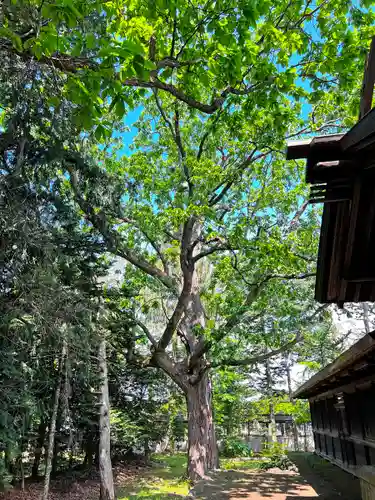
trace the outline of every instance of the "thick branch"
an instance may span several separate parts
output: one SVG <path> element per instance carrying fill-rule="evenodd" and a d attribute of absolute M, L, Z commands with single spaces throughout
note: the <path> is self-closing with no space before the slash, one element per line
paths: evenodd
<path fill-rule="evenodd" d="M 194 263 L 205 257 L 215 253 L 217 252 L 224 251 L 228 250 L 228 245 L 224 244 L 219 244 L 205 250 L 203 250 L 193 258 Z"/>
<path fill-rule="evenodd" d="M 178 105 L 176 102 L 175 109 L 175 114 L 174 121 L 175 129 L 174 127 L 175 133 L 175 141 L 178 148 L 181 166 L 185 177 L 188 184 L 189 194 L 190 199 L 193 195 L 193 185 L 191 180 L 190 175 L 186 162 L 186 154 L 185 150 L 183 146 L 180 130 L 180 126 L 179 113 Z"/>
<path fill-rule="evenodd" d="M 232 178 L 225 183 L 221 183 L 217 188 L 216 186 L 214 193 L 211 197 L 209 201 L 209 206 L 214 206 L 223 199 L 230 189 L 234 183 L 243 173 L 249 165 L 258 160 L 268 155 L 269 152 L 264 153 L 260 153 L 260 154 L 254 157 L 256 150 L 255 148 L 240 165 L 238 165 Z M 215 193 L 215 192 L 222 187 L 222 189 L 219 193 Z"/>
<path fill-rule="evenodd" d="M 279 348 L 271 351 L 265 354 L 250 357 L 241 359 L 230 359 L 219 361 L 210 365 L 213 367 L 226 366 L 247 366 L 262 362 L 263 362 L 288 350 L 302 340 L 304 338 L 300 335 L 297 335 L 295 339 L 284 344 Z"/>
<path fill-rule="evenodd" d="M 167 324 L 166 328 L 159 342 L 159 348 L 164 349 L 168 346 L 179 323 L 185 310 L 185 307 L 189 299 L 191 292 L 193 283 L 194 265 L 192 254 L 191 241 L 196 218 L 192 215 L 185 223 L 181 243 L 180 265 L 183 275 L 183 287 L 173 313 Z"/>
<path fill-rule="evenodd" d="M 300 219 L 308 206 L 308 201 L 305 201 L 297 211 L 290 223 L 288 230 L 290 232 L 295 230 L 298 224 Z"/>
<path fill-rule="evenodd" d="M 85 57 L 76 57 L 56 52 L 51 56 L 43 56 L 38 59 L 37 62 L 60 70 L 65 73 L 76 73 L 83 69 L 96 69 L 100 66 L 94 61 Z M 36 57 L 28 50 L 21 52 L 17 50 L 10 44 L 0 46 L 2 51 L 3 50 L 14 55 L 16 55 L 25 61 L 33 60 Z"/>
<path fill-rule="evenodd" d="M 139 223 L 135 220 L 127 217 L 121 217 L 117 219 L 124 223 L 130 224 L 138 229 L 145 237 L 151 245 L 155 251 L 162 262 L 164 271 L 166 275 L 170 275 L 169 264 L 167 259 L 165 255 L 162 250 L 161 246 L 151 237 L 145 229 L 141 227 Z"/>
<path fill-rule="evenodd" d="M 163 252 L 161 247 L 157 244 L 155 240 L 153 240 L 145 230 L 140 229 L 140 230 L 144 235 L 156 252 L 160 259 L 162 263 L 164 271 L 165 274 L 169 276 L 170 272 L 169 265 L 168 261 Z"/>
<path fill-rule="evenodd" d="M 168 355 L 164 350 L 156 349 L 152 357 L 152 361 L 154 365 L 160 368 L 171 377 L 178 386 L 186 393 L 189 387 L 187 379 L 183 374 L 179 372 L 178 368 L 178 364 L 174 363 Z"/>
<path fill-rule="evenodd" d="M 284 343 L 279 349 L 272 350 L 267 353 L 238 360 L 232 359 L 224 360 L 211 365 L 212 367 L 225 366 L 245 366 L 254 364 L 259 363 L 265 361 L 270 358 L 289 350 L 292 347 L 304 340 L 304 335 L 299 331 L 295 338 L 291 341 Z M 304 323 L 311 321 L 315 317 L 329 306 L 329 304 L 324 304 L 319 307 L 309 316 L 305 318 Z"/>
<path fill-rule="evenodd" d="M 204 148 L 206 141 L 208 138 L 210 133 L 211 133 L 219 119 L 221 115 L 221 109 L 220 111 L 215 117 L 215 118 L 207 128 L 206 132 L 203 135 L 199 145 L 197 156 L 197 160 L 200 160 L 201 156 L 202 156 Z"/>
<path fill-rule="evenodd" d="M 259 283 L 250 285 L 251 289 L 244 302 L 240 308 L 229 317 L 224 325 L 220 328 L 220 332 L 216 335 L 213 341 L 207 341 L 203 339 L 197 346 L 190 360 L 190 365 L 194 366 L 201 357 L 211 349 L 212 345 L 218 343 L 225 338 L 231 330 L 239 324 L 244 314 L 248 311 L 250 306 L 256 301 L 265 283 L 272 279 L 284 279 L 288 280 L 297 279 L 304 279 L 315 275 L 315 273 L 307 273 L 303 274 L 281 275 L 270 275 L 260 282 Z M 316 314 L 315 312 L 311 319 Z"/>
<path fill-rule="evenodd" d="M 152 345 L 155 349 L 158 347 L 158 343 L 146 326 L 140 321 L 137 319 L 133 317 L 132 318 L 132 319 L 143 331 Z"/>
<path fill-rule="evenodd" d="M 177 31 L 177 9 L 175 9 L 173 27 L 172 43 L 171 46 L 170 57 L 173 58 L 174 56 L 175 47 Z"/>
<path fill-rule="evenodd" d="M 168 118 L 163 108 L 158 96 L 157 89 L 153 89 L 153 92 L 158 109 L 162 117 L 169 129 L 174 140 L 175 142 L 176 140 L 176 139 L 173 126 L 171 122 Z"/>
<path fill-rule="evenodd" d="M 118 234 L 110 229 L 108 220 L 103 212 L 95 213 L 94 207 L 85 199 L 80 191 L 78 183 L 77 173 L 71 166 L 67 165 L 67 169 L 70 175 L 70 181 L 76 201 L 94 227 L 101 233 L 106 242 L 109 251 L 123 258 L 149 275 L 156 278 L 164 284 L 168 288 L 176 291 L 176 284 L 172 278 L 163 271 L 156 267 L 140 256 L 135 254 L 132 249 L 123 244 L 123 242 L 118 241 Z"/>

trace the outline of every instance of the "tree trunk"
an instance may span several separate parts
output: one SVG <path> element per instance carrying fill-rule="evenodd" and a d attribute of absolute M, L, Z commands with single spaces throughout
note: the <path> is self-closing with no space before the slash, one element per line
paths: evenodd
<path fill-rule="evenodd" d="M 145 463 L 147 464 L 151 463 L 150 462 L 151 451 L 149 445 L 149 440 L 147 436 L 144 441 L 144 451 Z"/>
<path fill-rule="evenodd" d="M 304 423 L 304 451 L 307 452 L 308 450 L 307 432 L 307 425 L 308 424 Z"/>
<path fill-rule="evenodd" d="M 272 388 L 273 383 L 272 378 L 269 359 L 267 359 L 265 364 L 266 370 L 266 380 L 267 392 L 269 399 L 269 414 L 270 420 L 268 430 L 268 439 L 269 443 L 274 443 L 277 441 L 276 430 L 276 424 L 274 404 L 273 397 L 273 386 Z"/>
<path fill-rule="evenodd" d="M 100 431 L 99 454 L 100 486 L 100 500 L 115 500 L 113 477 L 110 450 L 110 413 L 109 400 L 108 379 L 106 353 L 106 341 L 103 335 L 99 348 L 99 364 L 101 379 L 101 395 L 100 418 Z"/>
<path fill-rule="evenodd" d="M 34 454 L 34 460 L 32 468 L 32 477 L 33 479 L 37 479 L 38 477 L 40 462 L 42 454 L 47 426 L 47 422 L 46 421 L 42 419 L 39 425 L 38 430 L 38 436 L 37 443 Z"/>
<path fill-rule="evenodd" d="M 206 475 L 207 471 L 218 468 L 219 464 L 218 452 L 216 440 L 212 409 L 212 397 L 210 381 L 206 373 L 196 385 L 191 385 L 186 392 L 186 396 L 188 415 L 188 474 L 190 479 L 194 481 L 198 480 Z"/>
<path fill-rule="evenodd" d="M 292 389 L 291 376 L 289 360 L 289 356 L 290 355 L 286 354 L 286 371 L 287 377 L 288 393 L 290 402 L 295 406 L 295 402 L 292 396 L 293 392 Z M 298 429 L 293 415 L 292 427 L 293 437 L 294 447 L 294 451 L 299 451 L 299 442 Z"/>
<path fill-rule="evenodd" d="M 60 447 L 60 441 L 59 436 L 62 424 L 61 405 L 59 405 L 59 407 L 60 411 L 58 411 L 58 415 L 56 420 L 55 435 L 53 453 L 51 472 L 51 476 L 52 478 L 56 478 L 58 469 L 58 462 Z M 60 392 L 60 396 L 61 398 L 61 394 Z"/>
<path fill-rule="evenodd" d="M 24 491 L 25 489 L 25 480 L 24 467 L 23 458 L 23 454 L 21 454 L 20 459 L 20 467 L 21 485 L 21 490 Z"/>
<path fill-rule="evenodd" d="M 52 463 L 54 448 L 54 444 L 56 427 L 56 423 L 59 405 L 60 396 L 62 380 L 63 376 L 63 368 L 65 361 L 67 346 L 66 340 L 64 338 L 63 342 L 61 355 L 59 367 L 59 371 L 54 401 L 53 410 L 51 418 L 49 433 L 48 448 L 47 452 L 45 473 L 44 488 L 42 498 L 42 500 L 48 500 L 49 489 L 51 472 L 52 468 Z"/>
<path fill-rule="evenodd" d="M 363 320 L 366 334 L 369 334 L 371 330 L 370 326 L 369 317 L 369 307 L 367 303 L 362 303 L 363 315 Z"/>
<path fill-rule="evenodd" d="M 274 405 L 273 401 L 271 399 L 269 406 L 270 415 L 270 419 L 268 431 L 268 437 L 269 443 L 276 443 L 277 441 L 276 428 L 276 423 Z"/>

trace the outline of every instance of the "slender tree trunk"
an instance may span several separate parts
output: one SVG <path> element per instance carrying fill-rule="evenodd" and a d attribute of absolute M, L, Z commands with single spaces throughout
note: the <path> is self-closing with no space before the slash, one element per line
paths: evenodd
<path fill-rule="evenodd" d="M 270 403 L 269 404 L 269 413 L 270 419 L 268 431 L 268 437 L 269 443 L 274 443 L 277 441 L 276 432 L 276 425 L 275 412 L 273 398 L 272 378 L 271 373 L 269 360 L 267 360 L 265 365 L 266 367 L 266 377 L 267 391 Z"/>
<path fill-rule="evenodd" d="M 363 316 L 363 320 L 366 334 L 369 334 L 371 330 L 370 326 L 369 317 L 369 309 L 368 304 L 364 302 L 363 304 L 362 302 Z"/>
<path fill-rule="evenodd" d="M 11 452 L 10 447 L 11 446 L 7 445 L 4 455 L 4 465 L 6 470 L 12 475 L 15 473 L 13 460 L 12 460 L 11 456 Z"/>
<path fill-rule="evenodd" d="M 38 434 L 37 445 L 34 452 L 34 460 L 32 468 L 32 477 L 33 479 L 37 479 L 38 477 L 40 462 L 42 454 L 47 426 L 47 422 L 46 421 L 42 419 L 39 425 L 38 430 Z"/>
<path fill-rule="evenodd" d="M 113 476 L 110 452 L 110 413 L 109 400 L 108 379 L 106 353 L 106 341 L 103 335 L 99 348 L 99 364 L 101 379 L 101 395 L 100 418 L 100 431 L 99 454 L 100 486 L 100 500 L 114 500 L 115 498 Z"/>
<path fill-rule="evenodd" d="M 59 435 L 61 428 L 62 423 L 61 406 L 61 391 L 60 394 L 60 402 L 58 414 L 56 421 L 55 434 L 53 453 L 51 472 L 51 477 L 54 478 L 57 476 L 58 462 L 59 453 L 60 449 L 60 442 Z"/>
<path fill-rule="evenodd" d="M 59 367 L 59 371 L 56 389 L 52 414 L 50 423 L 49 434 L 48 447 L 47 452 L 45 473 L 44 488 L 42 496 L 42 500 L 48 500 L 49 489 L 50 483 L 50 479 L 52 467 L 52 463 L 54 448 L 55 435 L 56 427 L 56 423 L 58 412 L 61 388 L 62 381 L 63 375 L 63 368 L 65 361 L 67 346 L 66 340 L 64 338 L 63 342 L 61 355 Z"/>
<path fill-rule="evenodd" d="M 194 481 L 204 477 L 208 471 L 219 467 L 219 463 L 218 452 L 216 440 L 212 409 L 212 397 L 210 381 L 207 375 L 204 375 L 200 381 L 195 385 L 189 387 L 186 394 L 188 417 L 188 474 L 190 479 Z"/>
<path fill-rule="evenodd" d="M 25 489 L 25 480 L 24 467 L 23 458 L 23 454 L 21 454 L 20 459 L 20 467 L 21 485 L 21 490 L 24 491 Z"/>
<path fill-rule="evenodd" d="M 147 436 L 144 441 L 144 449 L 145 463 L 148 464 L 150 463 L 150 459 L 151 451 L 149 445 L 149 440 Z"/>
<path fill-rule="evenodd" d="M 85 455 L 84 462 L 84 466 L 88 468 L 88 469 L 92 469 L 94 462 L 94 455 L 96 455 L 96 448 L 94 440 L 94 433 L 92 432 L 85 438 L 86 440 L 84 446 Z"/>
<path fill-rule="evenodd" d="M 304 423 L 304 451 L 307 452 L 308 450 L 307 432 L 307 425 L 308 424 Z"/>
<path fill-rule="evenodd" d="M 276 430 L 276 424 L 275 415 L 274 404 L 272 400 L 271 399 L 269 407 L 270 411 L 270 419 L 268 432 L 269 436 L 268 435 L 269 443 L 276 443 L 277 439 Z"/>
<path fill-rule="evenodd" d="M 295 402 L 292 396 L 293 392 L 292 390 L 291 375 L 289 360 L 289 356 L 287 353 L 286 358 L 286 371 L 287 377 L 288 393 L 290 402 L 295 406 Z M 294 451 L 299 451 L 299 442 L 298 429 L 293 415 L 292 427 L 293 437 L 294 447 Z"/>

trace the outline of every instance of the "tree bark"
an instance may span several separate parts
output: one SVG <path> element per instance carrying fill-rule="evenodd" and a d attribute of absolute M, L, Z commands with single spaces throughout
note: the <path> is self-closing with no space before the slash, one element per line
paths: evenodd
<path fill-rule="evenodd" d="M 293 392 L 292 389 L 291 376 L 289 360 L 289 356 L 290 355 L 286 354 L 286 370 L 287 380 L 288 390 L 289 400 L 295 407 L 295 402 L 292 396 Z M 293 437 L 294 447 L 294 451 L 299 451 L 299 440 L 298 429 L 293 415 L 292 427 Z"/>
<path fill-rule="evenodd" d="M 363 320 L 366 334 L 369 334 L 371 330 L 370 326 L 369 315 L 369 307 L 367 303 L 362 303 L 363 316 Z"/>
<path fill-rule="evenodd" d="M 307 432 L 307 425 L 308 424 L 304 423 L 304 451 L 307 452 L 308 450 Z"/>
<path fill-rule="evenodd" d="M 269 359 L 267 359 L 265 364 L 266 370 L 266 380 L 267 392 L 269 399 L 269 415 L 270 419 L 268 431 L 268 439 L 269 443 L 274 443 L 277 441 L 276 432 L 276 426 L 275 413 L 273 397 L 272 378 Z"/>
<path fill-rule="evenodd" d="M 38 437 L 34 454 L 34 460 L 32 468 L 32 478 L 37 480 L 38 476 L 38 475 L 41 457 L 44 444 L 45 437 L 47 425 L 46 421 L 42 419 L 39 425 L 38 430 Z"/>
<path fill-rule="evenodd" d="M 191 385 L 186 392 L 186 396 L 188 415 L 188 475 L 191 480 L 196 481 L 205 476 L 208 471 L 219 467 L 219 463 L 218 452 L 212 410 L 212 395 L 210 382 L 206 373 L 196 385 Z"/>
<path fill-rule="evenodd" d="M 55 432 L 54 444 L 52 462 L 51 472 L 51 476 L 52 478 L 56 478 L 58 470 L 58 462 L 60 447 L 60 442 L 59 435 L 61 428 L 62 422 L 61 407 L 61 403 L 59 406 L 58 413 L 56 421 Z M 60 402 L 61 400 L 61 391 L 60 393 Z"/>
<path fill-rule="evenodd" d="M 270 417 L 269 427 L 268 431 L 269 437 L 268 435 L 269 443 L 277 443 L 276 426 L 274 404 L 272 400 L 271 400 L 269 405 Z"/>
<path fill-rule="evenodd" d="M 100 500 L 115 500 L 113 476 L 110 452 L 110 410 L 109 401 L 108 378 L 106 354 L 106 341 L 103 335 L 99 347 L 99 364 L 101 379 L 101 395 L 100 418 L 100 430 L 99 453 L 100 487 Z"/>
<path fill-rule="evenodd" d="M 147 464 L 151 463 L 150 462 L 151 451 L 149 445 L 149 440 L 147 436 L 144 440 L 144 453 L 145 463 Z"/>
<path fill-rule="evenodd" d="M 63 376 L 63 366 L 64 366 L 67 349 L 67 344 L 65 338 L 63 341 L 61 354 L 59 366 L 59 371 L 55 394 L 54 402 L 50 425 L 49 432 L 49 436 L 46 463 L 45 473 L 44 488 L 42 496 L 42 500 L 48 500 L 49 489 L 50 483 L 50 479 L 52 467 L 52 463 L 54 448 L 55 435 L 56 427 L 56 423 L 59 405 L 60 396 L 62 380 Z"/>

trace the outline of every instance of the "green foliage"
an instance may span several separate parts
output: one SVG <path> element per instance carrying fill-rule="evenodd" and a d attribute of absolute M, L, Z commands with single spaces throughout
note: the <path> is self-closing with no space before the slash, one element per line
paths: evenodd
<path fill-rule="evenodd" d="M 260 418 L 269 413 L 270 403 L 272 401 L 275 413 L 280 413 L 286 415 L 291 415 L 296 423 L 298 425 L 309 422 L 311 421 L 309 406 L 308 402 L 304 400 L 295 400 L 291 402 L 286 394 L 279 394 L 281 395 L 271 397 L 272 399 L 266 396 L 260 397 L 258 400 L 251 403 L 251 418 L 254 419 Z"/>
<path fill-rule="evenodd" d="M 295 470 L 295 466 L 293 463 L 288 457 L 285 446 L 281 444 L 276 442 L 277 443 L 268 443 L 263 455 L 268 459 L 262 463 L 260 467 L 262 469 L 267 470 L 271 468 L 278 468 L 282 470 Z"/>
<path fill-rule="evenodd" d="M 63 76 L 60 81 L 61 95 L 74 103 L 77 123 L 87 129 L 96 126 L 98 140 L 106 140 L 109 114 L 113 110 L 119 119 L 139 102 L 147 88 L 153 87 L 176 96 L 181 101 L 210 114 L 220 109 L 231 110 L 232 119 L 238 124 L 243 117 L 243 111 L 250 113 L 257 108 L 279 111 L 272 117 L 263 111 L 262 121 L 269 121 L 279 127 L 289 120 L 291 110 L 278 100 L 282 93 L 298 104 L 306 99 L 331 118 L 336 106 L 346 107 L 349 112 L 345 119 L 348 124 L 355 117 L 358 98 L 351 92 L 358 83 L 357 72 L 362 69 L 365 51 L 372 34 L 374 15 L 371 1 L 360 6 L 341 1 L 334 4 L 322 2 L 312 10 L 306 2 L 291 4 L 285 0 L 259 2 L 250 4 L 242 1 L 207 2 L 203 11 L 196 1 L 178 0 L 172 3 L 162 0 L 145 2 L 124 0 L 102 3 L 95 0 L 44 2 L 42 9 L 35 1 L 16 0 L 3 2 L 0 12 L 3 27 L 0 34 L 2 50 L 5 55 L 29 59 L 34 58 L 48 67 L 53 65 Z M 318 113 L 315 126 L 323 125 Z M 348 94 L 349 100 L 345 103 L 342 91 Z"/>
<path fill-rule="evenodd" d="M 171 426 L 171 432 L 174 440 L 180 442 L 184 440 L 186 436 L 186 424 L 185 424 L 183 416 L 179 413 L 172 419 Z"/>
<path fill-rule="evenodd" d="M 270 455 L 269 459 L 266 461 L 262 462 L 260 469 L 265 470 L 267 470 L 273 468 L 278 468 L 282 470 L 296 470 L 295 466 L 291 460 L 290 460 L 286 454 L 272 454 L 274 455 Z"/>
<path fill-rule="evenodd" d="M 282 0 L 251 3 L 240 0 L 209 1 L 203 10 L 196 0 L 45 1 L 14 0 L 1 2 L 0 137 L 2 222 L 2 252 L 0 348 L 4 361 L 0 370 L 0 381 L 5 388 L 4 407 L 0 414 L 0 440 L 12 455 L 19 456 L 51 410 L 51 399 L 56 383 L 56 365 L 63 335 L 68 335 L 69 347 L 65 394 L 71 393 L 60 417 L 59 447 L 65 451 L 72 447 L 70 437 L 84 436 L 81 443 L 89 460 L 97 441 L 97 421 L 94 409 L 96 380 L 93 355 L 101 328 L 109 334 L 114 435 L 122 447 L 139 446 L 142 441 L 156 442 L 167 431 L 181 438 L 183 429 L 174 425 L 177 412 L 186 413 L 163 377 L 154 383 L 144 373 L 146 367 L 161 367 L 187 396 L 214 370 L 214 398 L 219 434 L 231 436 L 251 414 L 249 374 L 264 356 L 280 349 L 293 349 L 298 360 L 315 367 L 327 364 L 339 347 L 331 340 L 328 313 L 315 314 L 313 287 L 321 210 L 308 205 L 303 163 L 284 161 L 285 138 L 343 130 L 356 120 L 363 65 L 375 19 L 373 5 L 348 2 L 319 2 L 312 10 L 309 2 Z M 110 264 L 109 254 L 126 263 L 122 284 L 100 283 Z M 306 420 L 306 407 L 289 407 L 285 399 L 276 402 L 302 422 Z M 271 387 L 263 404 L 279 397 Z M 96 321 L 99 298 L 105 313 Z M 126 154 L 123 145 L 131 139 L 130 154 Z M 161 417 L 160 425 L 150 426 L 149 422 Z"/>
<path fill-rule="evenodd" d="M 220 465 L 221 469 L 226 470 L 254 470 L 261 469 L 264 460 L 256 459 L 229 459 L 221 458 Z"/>
<path fill-rule="evenodd" d="M 248 382 L 248 374 L 228 369 L 219 369 L 215 371 L 213 378 L 214 392 L 215 422 L 217 427 L 218 437 L 226 439 L 230 436 L 239 432 L 241 428 L 248 420 L 249 410 L 250 406 L 249 401 L 249 397 L 253 396 L 255 391 Z"/>
<path fill-rule="evenodd" d="M 286 446 L 281 443 L 277 442 L 268 442 L 270 443 L 266 443 L 263 453 L 265 457 L 282 456 L 286 455 Z"/>
<path fill-rule="evenodd" d="M 9 473 L 9 471 L 6 467 L 4 461 L 5 456 L 5 452 L 1 452 L 0 457 L 0 492 L 5 492 L 12 488 L 11 484 L 12 478 L 13 480 L 13 475 Z"/>
<path fill-rule="evenodd" d="M 222 448 L 221 453 L 224 457 L 228 458 L 243 457 L 252 457 L 252 451 L 250 447 L 235 437 L 227 437 L 221 444 Z"/>

